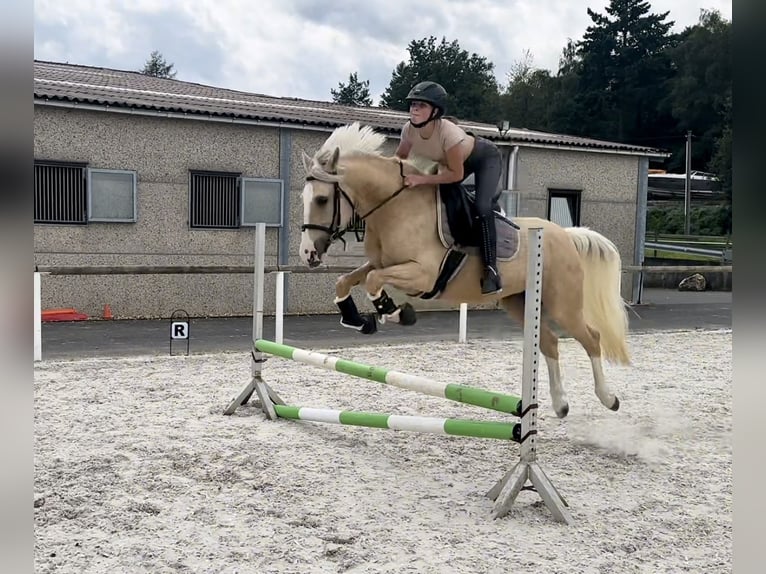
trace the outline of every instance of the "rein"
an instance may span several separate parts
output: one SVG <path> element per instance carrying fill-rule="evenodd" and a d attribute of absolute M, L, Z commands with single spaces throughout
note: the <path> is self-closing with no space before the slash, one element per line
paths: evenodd
<path fill-rule="evenodd" d="M 301 227 L 301 231 L 312 229 L 322 231 L 327 233 L 331 242 L 340 239 L 345 247 L 345 241 L 342 236 L 346 233 L 346 229 L 340 229 L 340 201 L 341 195 L 349 204 L 353 211 L 357 212 L 356 206 L 348 195 L 340 186 L 338 182 L 333 182 L 334 186 L 333 203 L 333 214 L 330 226 L 324 226 L 316 224 L 304 223 Z M 373 213 L 395 198 L 408 187 L 403 184 L 399 189 L 376 206 L 363 215 L 358 216 L 363 221 Z M 403 171 L 403 162 L 399 160 L 400 175 L 403 182 L 405 177 Z M 310 175 L 306 177 L 306 181 L 323 181 L 315 176 Z"/>

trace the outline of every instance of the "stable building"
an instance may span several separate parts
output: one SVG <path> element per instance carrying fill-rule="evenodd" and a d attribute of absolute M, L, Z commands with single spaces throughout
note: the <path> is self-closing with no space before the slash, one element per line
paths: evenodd
<path fill-rule="evenodd" d="M 302 219 L 303 153 L 314 154 L 335 127 L 358 121 L 387 135 L 392 155 L 407 113 L 380 108 L 344 106 L 328 102 L 274 97 L 149 76 L 134 72 L 52 62 L 34 61 L 34 265 L 39 266 L 253 266 L 254 224 L 267 223 L 266 265 L 297 265 Z M 564 225 L 585 225 L 602 233 L 617 244 L 625 265 L 642 263 L 649 161 L 667 157 L 667 153 L 655 149 L 488 124 L 459 121 L 465 129 L 496 142 L 504 157 L 502 205 L 509 216 L 540 216 Z M 42 278 L 42 309 L 69 307 L 96 317 L 107 303 L 116 318 L 166 318 L 179 308 L 194 316 L 244 316 L 252 313 L 253 274 L 189 274 L 53 275 Z M 285 313 L 336 313 L 333 301 L 336 275 L 320 272 L 288 275 L 285 282 Z M 346 246 L 334 245 L 325 261 L 332 265 L 355 266 L 364 263 L 362 245 L 350 232 Z M 265 313 L 274 312 L 275 278 L 268 274 L 265 290 Z M 637 296 L 637 276 L 624 274 L 623 295 L 628 301 Z M 456 307 L 437 301 L 411 300 L 417 309 Z"/>

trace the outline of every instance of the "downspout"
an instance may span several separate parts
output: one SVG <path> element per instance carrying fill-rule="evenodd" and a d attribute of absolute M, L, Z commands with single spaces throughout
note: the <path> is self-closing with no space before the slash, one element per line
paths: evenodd
<path fill-rule="evenodd" d="M 290 130 L 280 126 L 279 131 L 279 177 L 282 181 L 283 185 L 282 204 L 282 225 L 279 229 L 278 254 L 278 265 L 289 265 L 290 231 L 290 200 L 291 190 L 290 179 L 291 165 L 290 161 L 291 155 L 291 147 L 292 139 Z M 289 274 L 286 274 L 284 280 L 283 305 L 284 312 L 289 309 Z"/>
<path fill-rule="evenodd" d="M 511 153 L 509 155 L 507 175 L 507 189 L 511 192 L 517 192 L 518 176 L 518 156 L 519 146 L 516 145 L 512 147 Z M 520 203 L 520 197 L 518 193 L 515 194 L 511 193 L 508 198 L 514 198 L 515 202 L 513 217 L 517 217 L 519 215 Z"/>
<path fill-rule="evenodd" d="M 518 158 L 518 154 L 519 146 L 513 146 L 509 157 L 508 172 L 508 189 L 512 191 L 517 191 L 517 176 Z"/>
<path fill-rule="evenodd" d="M 636 266 L 642 266 L 644 262 L 648 197 L 648 175 L 649 157 L 641 157 L 638 162 L 637 201 L 636 205 L 635 242 L 634 257 L 633 264 Z M 638 304 L 642 303 L 643 281 L 644 277 L 642 272 L 634 272 L 632 275 L 632 304 Z"/>

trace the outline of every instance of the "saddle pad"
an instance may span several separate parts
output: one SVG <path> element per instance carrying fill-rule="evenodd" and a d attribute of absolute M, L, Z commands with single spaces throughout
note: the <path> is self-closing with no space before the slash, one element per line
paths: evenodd
<path fill-rule="evenodd" d="M 519 231 L 510 220 L 495 212 L 495 221 L 497 232 L 497 260 L 506 261 L 514 258 L 519 248 Z M 438 187 L 435 193 L 436 197 L 437 232 L 442 243 L 445 248 L 452 248 L 470 255 L 479 255 L 480 251 L 478 246 L 466 246 L 457 244 L 451 231 L 447 208 L 442 200 Z M 476 244 L 480 239 L 476 237 Z"/>

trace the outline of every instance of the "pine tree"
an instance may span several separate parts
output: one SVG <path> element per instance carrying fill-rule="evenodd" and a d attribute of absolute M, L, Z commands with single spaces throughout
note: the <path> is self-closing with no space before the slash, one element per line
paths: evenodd
<path fill-rule="evenodd" d="M 369 80 L 359 81 L 356 72 L 350 74 L 348 84 L 339 83 L 338 90 L 332 89 L 330 91 L 334 102 L 339 104 L 368 107 L 372 106 L 372 101 L 369 90 Z"/>
<path fill-rule="evenodd" d="M 671 61 L 666 51 L 678 38 L 668 33 L 674 22 L 665 20 L 670 12 L 651 14 L 649 3 L 641 0 L 611 0 L 604 16 L 588 9 L 587 12 L 593 22 L 587 29 L 583 39 L 577 46 L 581 58 L 580 75 L 580 106 L 588 115 L 585 123 L 591 136 L 627 141 L 660 126 L 663 122 L 656 112 L 658 95 L 662 94 L 666 82 L 672 75 Z"/>
<path fill-rule="evenodd" d="M 174 64 L 168 64 L 158 50 L 153 50 L 140 73 L 151 76 L 163 78 L 174 79 L 177 73 L 173 70 Z"/>

